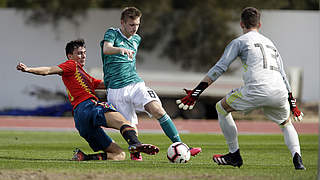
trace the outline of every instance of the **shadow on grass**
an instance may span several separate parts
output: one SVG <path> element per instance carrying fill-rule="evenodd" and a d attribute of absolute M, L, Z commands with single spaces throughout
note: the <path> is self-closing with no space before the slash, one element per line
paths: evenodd
<path fill-rule="evenodd" d="M 4 160 L 14 160 L 29 161 L 62 161 L 60 162 L 73 161 L 70 159 L 57 159 L 51 158 L 47 159 L 33 158 L 28 158 L 14 157 L 10 157 L 0 156 L 0 161 L 1 159 Z"/>

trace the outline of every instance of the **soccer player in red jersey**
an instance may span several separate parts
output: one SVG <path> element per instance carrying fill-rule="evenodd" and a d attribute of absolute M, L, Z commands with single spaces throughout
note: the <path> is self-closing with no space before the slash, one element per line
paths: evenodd
<path fill-rule="evenodd" d="M 132 153 L 139 152 L 143 152 L 150 155 L 153 155 L 159 152 L 159 148 L 150 144 L 142 144 L 137 137 L 135 128 L 131 126 L 129 122 L 114 108 L 112 104 L 105 102 L 100 102 L 95 93 L 95 89 L 105 89 L 104 81 L 93 78 L 83 69 L 86 59 L 86 49 L 84 39 L 79 39 L 68 42 L 65 49 L 68 60 L 63 63 L 56 66 L 46 67 L 29 67 L 22 63 L 19 63 L 16 68 L 20 71 L 45 76 L 55 74 L 60 75 L 67 90 L 69 100 L 73 107 L 75 126 L 79 133 L 89 144 L 93 151 L 103 151 L 102 153 L 92 154 L 85 154 L 80 149 L 76 149 L 73 159 L 78 161 L 89 160 L 125 160 L 125 152 L 105 133 L 101 127 L 119 129 L 122 135 L 129 145 L 129 151 Z"/>

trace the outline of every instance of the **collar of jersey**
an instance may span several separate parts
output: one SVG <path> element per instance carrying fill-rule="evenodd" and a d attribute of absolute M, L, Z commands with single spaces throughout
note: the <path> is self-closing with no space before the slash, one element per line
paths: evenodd
<path fill-rule="evenodd" d="M 72 59 L 68 59 L 74 61 L 76 65 L 77 65 L 82 68 L 84 67 L 79 63 L 76 61 Z"/>
<path fill-rule="evenodd" d="M 129 40 L 134 36 L 132 36 L 129 38 L 128 38 L 121 32 L 120 28 L 117 28 L 118 33 L 119 32 L 121 36 L 128 40 Z"/>

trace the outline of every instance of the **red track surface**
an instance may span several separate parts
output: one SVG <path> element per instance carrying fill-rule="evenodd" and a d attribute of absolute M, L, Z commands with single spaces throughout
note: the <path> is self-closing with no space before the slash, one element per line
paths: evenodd
<path fill-rule="evenodd" d="M 73 118 L 69 117 L 68 118 L 42 117 L 29 117 L 7 116 L 0 116 L 0 129 L 9 130 L 47 130 L 56 131 L 71 130 L 75 130 Z M 217 120 L 174 120 L 175 125 L 180 132 L 199 133 L 222 133 Z M 280 128 L 274 123 L 270 121 L 249 121 L 241 120 L 236 122 L 238 128 L 238 132 L 241 134 L 245 133 L 262 134 L 280 134 L 281 132 Z M 159 124 L 157 120 L 151 119 L 139 120 L 139 121 L 138 128 L 140 132 L 162 132 Z M 299 134 L 318 134 L 319 130 L 319 123 L 309 123 L 305 122 L 303 123 L 294 123 L 295 128 Z"/>

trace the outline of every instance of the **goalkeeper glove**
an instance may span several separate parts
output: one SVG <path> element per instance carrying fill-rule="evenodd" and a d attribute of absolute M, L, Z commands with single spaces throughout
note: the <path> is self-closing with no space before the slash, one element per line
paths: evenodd
<path fill-rule="evenodd" d="M 202 92 L 208 87 L 208 83 L 206 82 L 201 82 L 195 89 L 191 90 L 184 89 L 187 95 L 184 98 L 180 99 L 179 99 L 175 102 L 177 103 L 179 108 L 185 110 L 189 109 L 189 110 L 193 109 L 194 105 L 196 101 L 199 97 Z"/>
<path fill-rule="evenodd" d="M 296 121 L 302 121 L 303 118 L 302 118 L 304 114 L 300 111 L 296 105 L 296 100 L 292 95 L 292 93 L 288 93 L 288 100 L 290 105 L 290 109 L 292 113 L 293 117 L 292 119 Z"/>

